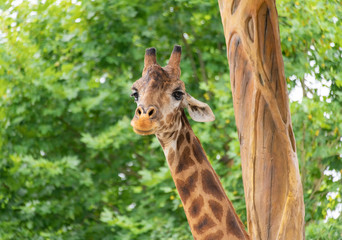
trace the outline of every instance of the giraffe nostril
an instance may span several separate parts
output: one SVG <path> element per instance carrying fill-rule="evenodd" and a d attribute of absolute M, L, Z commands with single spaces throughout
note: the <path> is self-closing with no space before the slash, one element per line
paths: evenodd
<path fill-rule="evenodd" d="M 136 116 L 139 118 L 145 116 L 149 118 L 153 118 L 156 115 L 157 111 L 154 107 L 149 107 L 146 111 L 143 107 L 139 106 L 136 110 Z"/>
<path fill-rule="evenodd" d="M 136 112 L 139 117 L 142 113 L 141 108 L 140 110 L 140 106 L 136 111 Z"/>
<path fill-rule="evenodd" d="M 154 109 L 150 110 L 148 114 L 150 115 L 148 116 L 152 116 L 154 112 Z"/>
<path fill-rule="evenodd" d="M 148 111 L 147 109 L 147 113 L 149 117 L 149 118 L 153 118 L 156 113 L 156 109 L 155 108 L 151 106 L 152 107 L 149 107 Z"/>

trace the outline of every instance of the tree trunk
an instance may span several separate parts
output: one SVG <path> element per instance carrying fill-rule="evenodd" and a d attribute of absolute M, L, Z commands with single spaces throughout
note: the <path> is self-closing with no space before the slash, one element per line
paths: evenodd
<path fill-rule="evenodd" d="M 291 117 L 289 109 L 289 102 L 280 43 L 277 12 L 274 0 L 219 0 L 219 4 L 227 48 L 227 57 L 229 62 L 231 85 L 233 96 L 236 123 L 239 136 L 245 197 L 247 206 L 248 228 L 251 239 L 297 239 L 304 239 L 304 210 L 303 193 L 296 152 L 296 146 L 291 121 Z"/>

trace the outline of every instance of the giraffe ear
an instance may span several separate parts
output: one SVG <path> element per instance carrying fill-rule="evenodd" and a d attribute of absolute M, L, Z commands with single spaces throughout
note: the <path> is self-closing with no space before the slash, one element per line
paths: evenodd
<path fill-rule="evenodd" d="M 215 117 L 211 109 L 208 105 L 208 104 L 202 102 L 192 97 L 191 95 L 187 94 L 186 95 L 186 106 L 188 110 L 190 117 L 194 120 L 198 122 L 205 122 L 214 121 L 215 119 Z"/>

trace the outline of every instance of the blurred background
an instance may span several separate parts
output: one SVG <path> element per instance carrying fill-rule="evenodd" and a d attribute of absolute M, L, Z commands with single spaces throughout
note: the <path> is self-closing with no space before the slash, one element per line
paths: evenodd
<path fill-rule="evenodd" d="M 134 100 L 129 97 L 131 84 L 141 76 L 145 48 L 157 47 L 158 62 L 162 65 L 166 64 L 174 44 L 180 44 L 183 48 L 181 67 L 183 80 L 192 96 L 209 104 L 217 117 L 213 123 L 191 123 L 219 176 L 242 221 L 246 223 L 246 216 L 239 151 L 230 86 L 225 42 L 217 0 L 171 0 L 167 1 L 137 0 L 54 0 L 1 0 L 0 8 L 0 239 L 112 239 L 116 240 L 147 239 L 166 239 L 185 240 L 192 239 L 183 209 L 167 166 L 164 155 L 155 136 L 137 136 L 129 124 L 135 108 Z M 342 137 L 342 5 L 340 0 L 309 0 L 305 1 L 277 0 L 279 23 L 286 78 L 290 96 L 290 103 L 306 206 L 306 239 L 342 239 L 341 195 Z"/>

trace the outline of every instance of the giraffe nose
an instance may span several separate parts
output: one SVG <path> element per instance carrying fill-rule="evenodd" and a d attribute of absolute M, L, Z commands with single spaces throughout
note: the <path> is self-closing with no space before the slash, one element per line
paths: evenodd
<path fill-rule="evenodd" d="M 138 118 L 143 117 L 147 117 L 151 119 L 152 118 L 156 115 L 157 111 L 155 107 L 151 106 L 148 107 L 146 111 L 143 106 L 138 106 L 138 108 L 136 110 L 136 114 Z"/>

